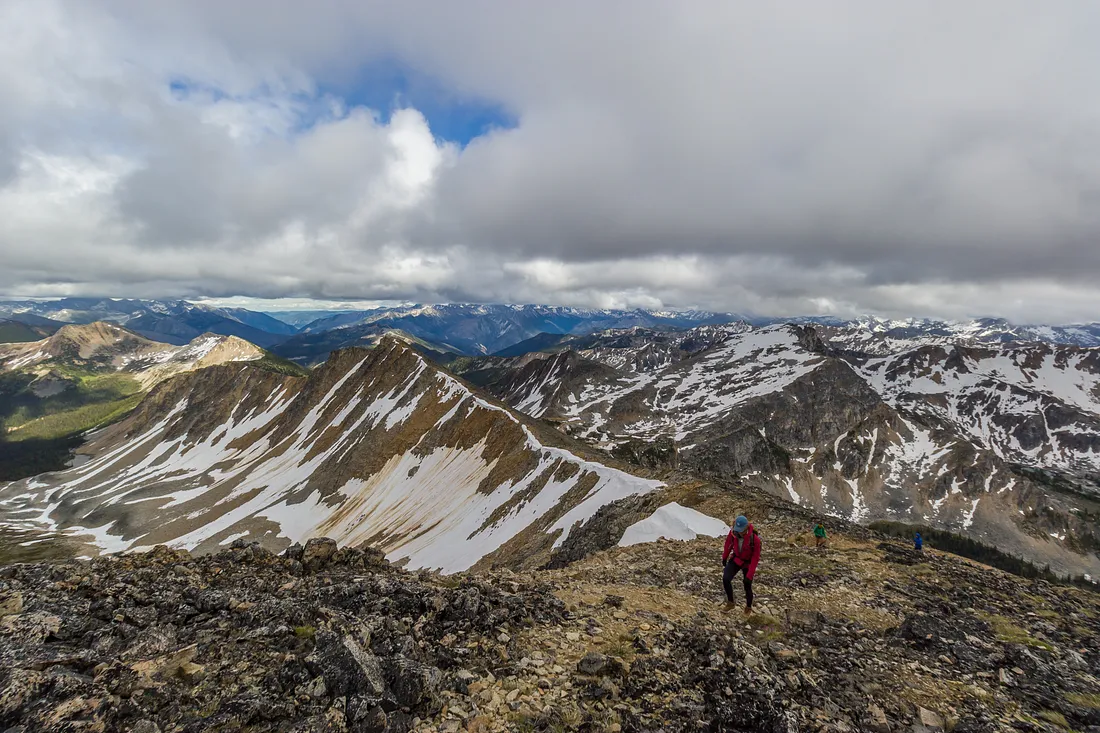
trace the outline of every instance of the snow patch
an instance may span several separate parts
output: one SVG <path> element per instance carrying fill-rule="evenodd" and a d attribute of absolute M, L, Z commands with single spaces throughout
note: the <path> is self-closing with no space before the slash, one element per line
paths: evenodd
<path fill-rule="evenodd" d="M 627 527 L 618 545 L 622 547 L 654 541 L 661 538 L 686 541 L 695 539 L 700 536 L 715 537 L 725 536 L 729 531 L 729 527 L 722 521 L 674 502 L 658 508 L 651 516 Z"/>

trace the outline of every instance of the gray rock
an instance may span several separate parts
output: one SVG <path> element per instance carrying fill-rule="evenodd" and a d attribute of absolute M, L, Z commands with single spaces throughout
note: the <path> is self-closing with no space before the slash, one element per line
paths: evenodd
<path fill-rule="evenodd" d="M 623 677 L 626 673 L 626 664 L 620 659 L 595 652 L 589 652 L 578 662 L 577 669 L 580 674 L 591 676 L 602 676 Z"/>
<path fill-rule="evenodd" d="M 817 611 L 809 611 L 788 609 L 786 613 L 788 624 L 795 627 L 806 629 L 811 629 L 819 627 L 822 621 L 821 616 Z"/>
<path fill-rule="evenodd" d="M 391 661 L 388 668 L 391 691 L 397 703 L 403 707 L 412 707 L 433 702 L 442 685 L 442 674 L 437 668 L 422 664 L 414 660 L 400 657 Z"/>
<path fill-rule="evenodd" d="M 868 706 L 865 721 L 865 728 L 873 733 L 890 733 L 890 726 L 884 710 L 876 704 L 873 703 Z"/>
<path fill-rule="evenodd" d="M 945 730 L 946 723 L 944 717 L 937 712 L 918 706 L 917 715 L 918 720 L 913 729 L 915 733 L 939 733 Z"/>
<path fill-rule="evenodd" d="M 369 695 L 377 700 L 382 698 L 387 688 L 378 659 L 350 636 L 341 637 L 329 630 L 317 631 L 315 650 L 305 661 L 323 678 L 329 694 L 339 698 L 353 694 Z"/>
<path fill-rule="evenodd" d="M 339 549 L 337 543 L 329 538 L 313 538 L 308 540 L 304 548 L 302 561 L 308 571 L 316 571 L 327 565 Z"/>
<path fill-rule="evenodd" d="M 354 733 L 384 733 L 391 729 L 389 717 L 380 705 L 361 697 L 353 697 L 348 702 L 348 729 Z"/>

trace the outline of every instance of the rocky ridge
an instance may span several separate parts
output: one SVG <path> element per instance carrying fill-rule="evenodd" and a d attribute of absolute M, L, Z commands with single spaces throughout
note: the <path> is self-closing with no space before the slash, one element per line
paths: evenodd
<path fill-rule="evenodd" d="M 500 571 L 444 576 L 398 570 L 369 549 L 341 548 L 322 538 L 277 555 L 244 540 L 201 558 L 167 549 L 51 565 L 14 565 L 0 569 L 0 724 L 18 731 L 440 731 L 942 731 L 1100 731 L 1100 604 L 1088 592 L 1030 582 L 931 550 L 921 554 L 840 520 L 829 520 L 830 547 L 812 550 L 806 514 L 760 497 L 723 493 L 696 496 L 696 508 L 716 514 L 749 510 L 766 546 L 756 581 L 758 613 L 748 618 L 720 606 L 720 538 L 651 543 L 598 551 L 556 570 Z"/>

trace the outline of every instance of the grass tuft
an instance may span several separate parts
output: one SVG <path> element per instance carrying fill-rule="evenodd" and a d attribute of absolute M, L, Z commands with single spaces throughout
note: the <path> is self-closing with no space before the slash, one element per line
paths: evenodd
<path fill-rule="evenodd" d="M 1064 715 L 1058 712 L 1050 710 L 1043 710 L 1038 713 L 1038 717 L 1063 729 L 1069 730 L 1070 727 L 1068 722 Z"/>
<path fill-rule="evenodd" d="M 1100 710 L 1100 693 L 1070 693 L 1066 695 L 1067 701 L 1078 706 L 1096 710 Z"/>
<path fill-rule="evenodd" d="M 1030 636 L 1027 631 L 1004 616 L 980 612 L 979 616 L 989 623 L 999 640 L 1003 642 L 1020 644 L 1049 651 L 1054 651 L 1053 647 L 1048 643 Z"/>

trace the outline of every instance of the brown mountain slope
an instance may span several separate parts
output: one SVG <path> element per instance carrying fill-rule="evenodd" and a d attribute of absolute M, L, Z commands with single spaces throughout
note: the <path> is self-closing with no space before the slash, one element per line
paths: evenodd
<path fill-rule="evenodd" d="M 15 530 L 78 537 L 101 550 L 118 550 L 165 543 L 200 550 L 216 549 L 239 537 L 251 537 L 274 549 L 313 536 L 330 536 L 346 543 L 370 542 L 412 565 L 461 571 L 532 525 L 556 542 L 607 502 L 655 489 L 660 483 L 590 461 L 569 450 L 542 443 L 525 423 L 506 409 L 483 398 L 403 344 L 391 338 L 374 349 L 340 351 L 307 378 L 283 376 L 241 365 L 227 365 L 185 375 L 161 384 L 130 417 L 99 435 L 87 448 L 94 459 L 76 469 L 0 486 L 0 522 Z"/>

